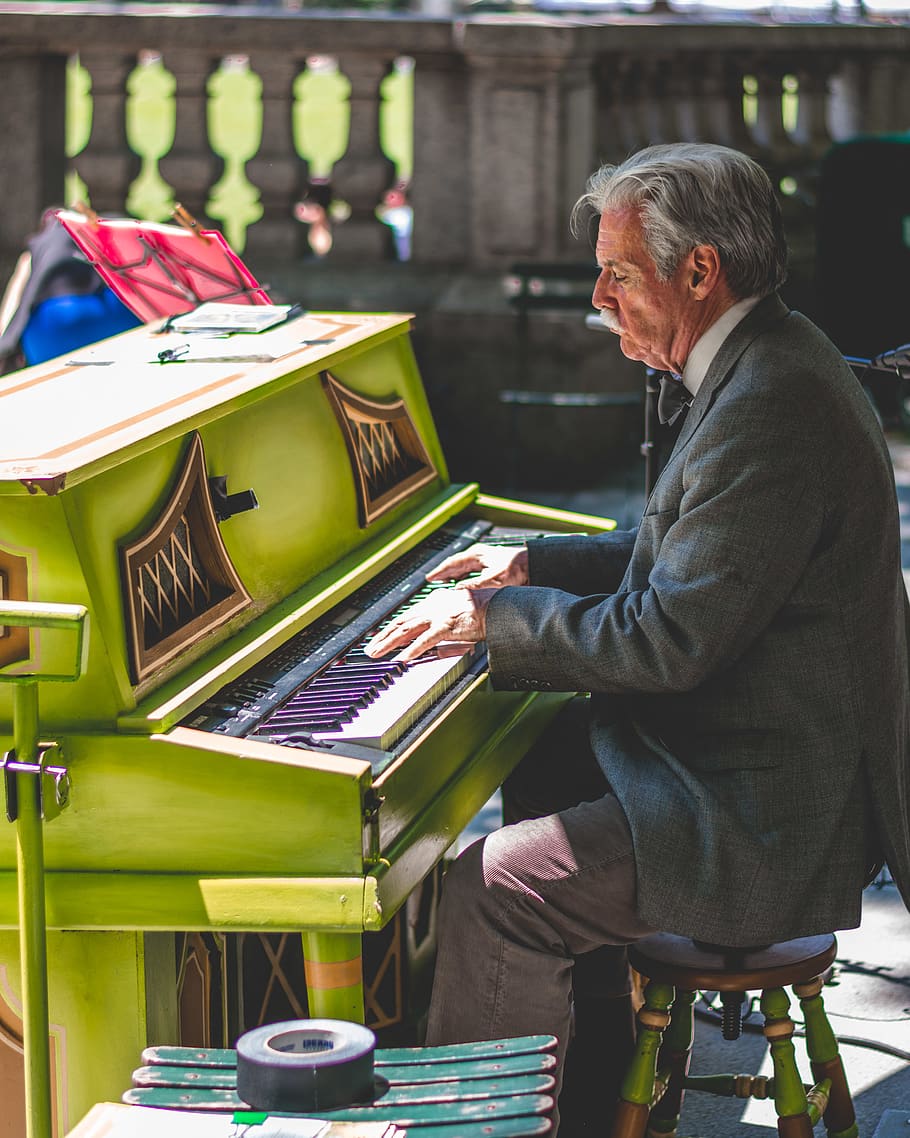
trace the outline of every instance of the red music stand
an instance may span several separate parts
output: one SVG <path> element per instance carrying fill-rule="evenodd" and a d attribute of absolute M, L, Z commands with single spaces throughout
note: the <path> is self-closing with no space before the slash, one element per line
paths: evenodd
<path fill-rule="evenodd" d="M 219 231 L 199 229 L 194 219 L 179 206 L 174 214 L 182 224 L 178 226 L 126 218 L 104 219 L 92 213 L 61 209 L 55 211 L 57 218 L 104 280 L 133 313 L 145 323 L 157 318 L 175 316 L 189 311 L 205 300 L 249 305 L 270 304 L 270 298 Z"/>

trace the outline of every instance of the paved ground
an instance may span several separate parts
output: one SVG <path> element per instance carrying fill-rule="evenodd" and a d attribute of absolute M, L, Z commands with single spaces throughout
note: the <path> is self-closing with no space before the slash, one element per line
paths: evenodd
<path fill-rule="evenodd" d="M 895 889 L 886 878 L 866 891 L 861 927 L 838 933 L 838 958 L 824 996 L 835 1034 L 839 1037 L 849 1083 L 854 1096 L 861 1138 L 910 1138 L 910 918 Z M 746 1103 L 691 1094 L 684 1105 L 680 1134 L 702 1138 L 758 1138 L 776 1133 L 773 1109 L 768 1103 Z M 727 1071 L 772 1074 L 763 1037 L 748 1030 L 737 1043 L 724 1042 L 708 1008 L 697 1021 L 692 1073 Z M 643 477 L 637 469 L 621 472 L 605 486 L 563 494 L 530 493 L 516 496 L 615 518 L 622 528 L 635 525 L 643 504 Z M 901 513 L 905 576 L 910 586 L 910 437 L 894 433 L 889 436 Z M 498 802 L 494 797 L 463 837 L 463 844 L 498 824 Z M 801 1039 L 795 1039 L 802 1077 L 810 1079 L 808 1064 Z"/>

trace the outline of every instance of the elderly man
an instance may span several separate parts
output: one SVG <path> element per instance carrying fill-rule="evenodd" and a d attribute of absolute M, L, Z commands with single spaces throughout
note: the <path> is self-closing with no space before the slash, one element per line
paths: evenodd
<path fill-rule="evenodd" d="M 886 858 L 906 900 L 910 895 L 907 639 L 896 498 L 888 450 L 869 403 L 838 351 L 810 321 L 787 308 L 776 293 L 785 278 L 786 246 L 773 186 L 753 160 L 720 146 L 653 146 L 594 175 L 575 211 L 591 206 L 598 215 L 596 305 L 626 356 L 668 373 L 666 385 L 687 408 L 677 441 L 634 533 L 544 538 L 517 552 L 477 547 L 441 566 L 435 577 L 463 581 L 378 633 L 369 651 L 412 659 L 446 641 L 487 641 L 491 679 L 498 688 L 560 690 L 591 693 L 515 773 L 507 789 L 510 824 L 463 852 L 446 877 L 429 1035 L 434 1042 L 550 1031 L 558 1035 L 564 1056 L 573 1002 L 581 1023 L 588 991 L 606 1000 L 618 947 L 656 928 L 736 947 L 857 926 L 870 867 Z M 583 702 L 588 743 L 575 722 Z M 598 987 L 598 967 L 611 976 Z"/>

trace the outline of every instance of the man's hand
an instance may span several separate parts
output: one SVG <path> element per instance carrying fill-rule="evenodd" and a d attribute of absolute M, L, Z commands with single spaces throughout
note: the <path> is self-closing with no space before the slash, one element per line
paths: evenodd
<path fill-rule="evenodd" d="M 427 575 L 427 579 L 434 582 L 459 581 L 459 587 L 473 590 L 509 586 L 528 585 L 528 555 L 526 547 L 503 547 L 475 544 L 466 550 L 447 559 Z M 475 573 L 479 575 L 468 580 L 463 578 Z"/>
<path fill-rule="evenodd" d="M 435 589 L 430 595 L 381 629 L 365 646 L 364 650 L 369 657 L 382 657 L 395 650 L 400 650 L 395 658 L 406 662 L 413 661 L 438 645 L 437 655 L 452 655 L 465 650 L 464 646 L 485 639 L 485 610 L 495 589 L 452 589 Z"/>

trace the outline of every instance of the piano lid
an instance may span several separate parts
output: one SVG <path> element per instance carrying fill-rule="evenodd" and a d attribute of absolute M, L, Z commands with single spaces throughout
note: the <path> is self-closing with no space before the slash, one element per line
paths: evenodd
<path fill-rule="evenodd" d="M 306 313 L 275 328 L 257 334 L 239 333 L 223 339 L 197 334 L 158 333 L 153 326 L 136 329 L 46 363 L 0 378 L 0 494 L 4 483 L 27 483 L 52 493 L 84 467 L 108 466 L 126 449 L 151 445 L 151 439 L 186 431 L 193 420 L 205 420 L 283 380 L 298 369 L 316 370 L 344 351 L 408 329 L 411 316 L 402 313 L 381 315 Z M 158 357 L 163 351 L 174 357 L 165 363 Z"/>

